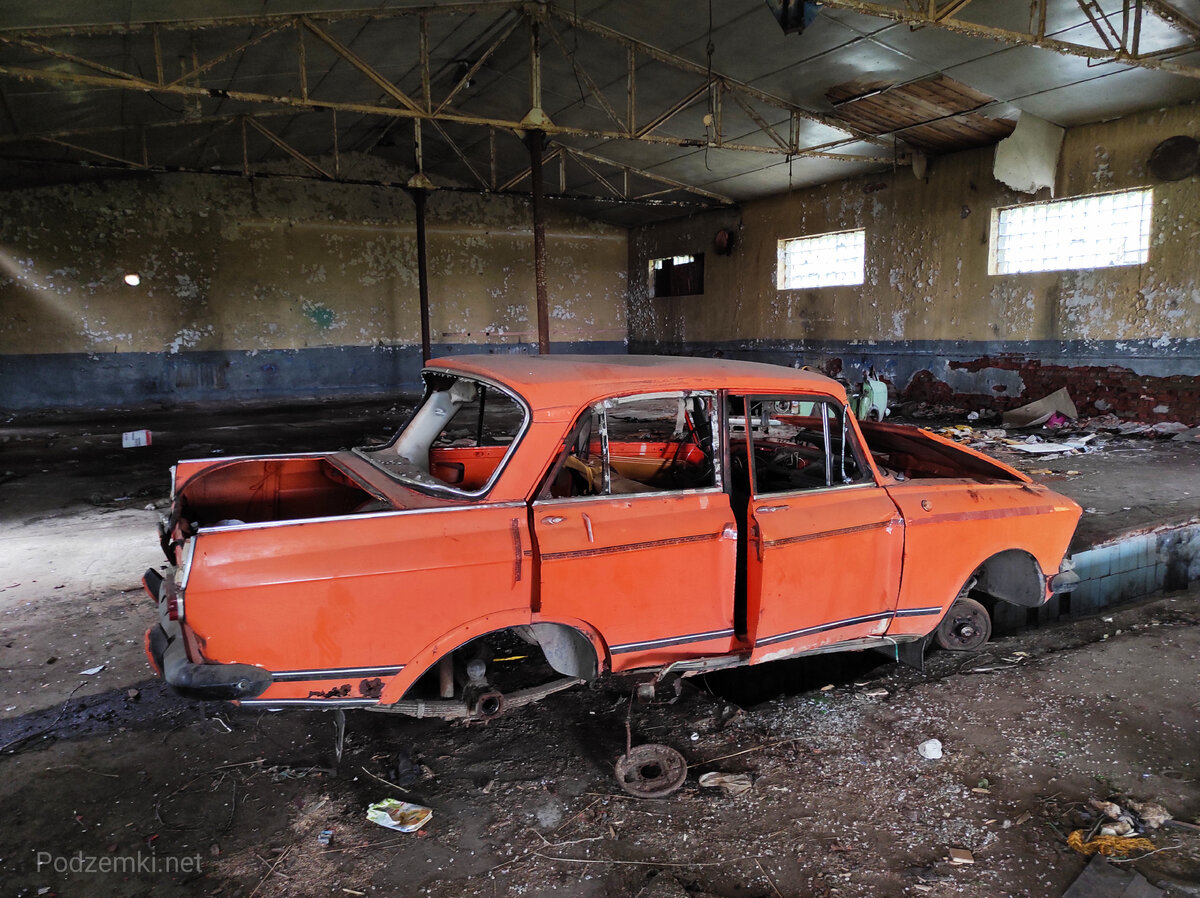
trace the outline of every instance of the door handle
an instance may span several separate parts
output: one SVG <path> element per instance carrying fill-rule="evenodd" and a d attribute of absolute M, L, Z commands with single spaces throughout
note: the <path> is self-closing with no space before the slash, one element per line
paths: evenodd
<path fill-rule="evenodd" d="M 541 523 L 548 525 L 553 525 L 561 523 L 566 519 L 560 516 L 546 516 L 541 519 Z"/>
<path fill-rule="evenodd" d="M 780 505 L 771 505 L 758 507 L 754 510 L 756 514 L 766 514 L 789 509 L 789 505 L 785 504 Z"/>

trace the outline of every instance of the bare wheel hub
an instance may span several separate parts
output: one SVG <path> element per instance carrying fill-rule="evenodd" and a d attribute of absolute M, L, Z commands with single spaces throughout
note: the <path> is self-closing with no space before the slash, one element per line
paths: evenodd
<path fill-rule="evenodd" d="M 618 782 L 627 793 L 642 798 L 660 798 L 671 794 L 682 786 L 687 777 L 687 764 L 683 756 L 675 750 L 665 745 L 648 743 L 633 747 L 616 761 L 615 770 Z"/>
<path fill-rule="evenodd" d="M 985 607 L 974 599 L 964 597 L 955 601 L 935 632 L 935 639 L 941 647 L 953 651 L 971 651 L 978 650 L 989 640 L 992 630 L 990 617 Z"/>

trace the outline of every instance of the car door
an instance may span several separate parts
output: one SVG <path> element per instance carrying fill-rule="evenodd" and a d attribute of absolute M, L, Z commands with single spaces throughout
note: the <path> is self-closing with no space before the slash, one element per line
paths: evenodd
<path fill-rule="evenodd" d="M 748 477 L 746 603 L 747 628 L 754 644 L 752 663 L 884 634 L 895 608 L 899 590 L 904 532 L 902 519 L 887 492 L 877 483 L 844 407 L 829 397 L 765 396 L 744 399 L 742 428 L 731 434 L 731 464 L 736 470 L 745 464 Z"/>
<path fill-rule="evenodd" d="M 714 429 L 717 396 L 710 392 L 673 392 L 614 398 L 592 407 L 577 424 L 539 500 L 531 508 L 540 570 L 540 594 L 534 609 L 536 619 L 585 622 L 599 632 L 608 645 L 613 671 L 660 665 L 691 658 L 729 653 L 733 644 L 733 600 L 737 531 L 719 471 L 720 436 Z"/>

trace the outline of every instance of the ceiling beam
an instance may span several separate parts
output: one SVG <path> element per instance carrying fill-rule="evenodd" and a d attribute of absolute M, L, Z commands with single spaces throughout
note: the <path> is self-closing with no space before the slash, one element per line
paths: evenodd
<path fill-rule="evenodd" d="M 251 171 L 247 174 L 242 168 L 173 166 L 151 165 L 147 167 L 129 160 L 92 162 L 73 160 L 48 159 L 44 156 L 2 156 L 0 162 L 16 162 L 41 166 L 69 165 L 84 168 L 127 171 L 131 170 L 146 171 L 155 174 L 189 174 L 211 176 L 235 177 L 244 180 L 276 180 L 330 183 L 324 175 L 271 171 Z M 684 209 L 713 208 L 712 204 L 696 200 L 630 199 L 600 196 L 583 196 L 571 194 L 546 194 L 546 200 L 590 203 L 615 206 L 640 206 L 654 208 L 677 208 Z M 528 191 L 496 190 L 454 186 L 438 186 L 438 192 L 504 196 L 527 201 L 529 197 Z M 407 192 L 411 189 L 405 181 L 357 178 L 342 178 L 337 183 L 342 185 L 401 190 Z"/>
<path fill-rule="evenodd" d="M 148 31 L 186 31 L 216 28 L 272 27 L 281 24 L 290 24 L 298 17 L 294 12 L 261 15 L 191 17 L 166 20 L 60 25 L 56 26 L 12 27 L 0 28 L 0 34 L 8 33 L 34 37 L 92 36 L 138 33 Z M 418 17 L 431 14 L 456 15 L 478 13 L 492 13 L 524 8 L 527 4 L 526 0 L 471 0 L 471 2 L 448 2 L 431 5 L 385 8 L 378 6 L 329 11 L 316 11 L 304 14 L 310 20 L 325 23 L 368 19 L 381 20 Z"/>
<path fill-rule="evenodd" d="M 1161 71 L 1192 78 L 1200 78 L 1200 68 L 1160 58 L 1165 55 L 1185 53 L 1200 49 L 1200 45 L 1183 46 L 1142 56 L 1136 52 L 1136 38 L 1132 49 L 1096 47 L 1064 41 L 1033 33 L 969 22 L 952 17 L 940 19 L 923 12 L 904 7 L 891 6 L 871 0 L 821 0 L 824 7 L 840 9 L 898 22 L 914 27 L 936 27 L 966 36 L 984 38 L 1020 46 L 1031 46 L 1065 55 Z M 1135 11 L 1140 10 L 1143 0 L 1125 0 L 1134 4 Z"/>
<path fill-rule="evenodd" d="M 736 202 L 729 197 L 640 169 L 630 167 L 596 154 L 573 148 L 566 148 L 569 153 L 580 160 L 587 159 L 596 163 L 623 169 L 631 173 L 668 186 L 674 189 L 695 193 L 702 196 L 731 206 Z"/>
<path fill-rule="evenodd" d="M 524 130 L 529 127 L 526 122 L 445 111 L 438 113 L 417 108 L 380 106 L 372 103 L 333 101 L 286 95 L 275 95 L 232 89 L 207 88 L 184 84 L 157 84 L 143 79 L 58 71 L 0 64 L 0 75 L 26 81 L 38 81 L 60 85 L 112 88 L 147 93 L 161 93 L 197 99 L 215 99 L 319 111 L 334 110 L 388 118 L 410 119 L 417 118 L 470 125 L 488 126 L 513 131 Z M 724 141 L 719 147 L 707 138 L 679 138 L 645 133 L 635 138 L 641 142 L 686 148 L 708 148 L 789 156 L 789 152 L 778 147 Z M 538 127 L 549 136 L 568 136 L 604 140 L 629 140 L 625 131 L 568 126 L 547 122 Z"/>
<path fill-rule="evenodd" d="M 315 173 L 330 181 L 336 180 L 335 176 L 331 174 L 305 155 L 268 129 L 258 121 L 252 118 L 246 120 L 246 123 L 272 143 Z"/>
<path fill-rule="evenodd" d="M 550 5 L 548 9 L 550 13 L 578 29 L 595 34 L 678 70 L 721 81 L 727 90 L 784 110 L 806 119 L 828 127 L 854 135 L 860 139 L 884 145 L 872 135 L 857 131 L 846 123 L 799 106 L 741 81 L 711 70 L 706 64 L 698 63 L 622 33 L 616 30 Z"/>
<path fill-rule="evenodd" d="M 1172 4 L 1163 0 L 1142 0 L 1144 8 L 1171 26 L 1182 32 L 1195 41 L 1200 41 L 1200 23 L 1186 15 Z"/>

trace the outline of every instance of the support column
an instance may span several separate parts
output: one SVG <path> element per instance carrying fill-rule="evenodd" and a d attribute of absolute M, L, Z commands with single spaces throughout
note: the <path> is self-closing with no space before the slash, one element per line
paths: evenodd
<path fill-rule="evenodd" d="M 425 217 L 427 190 L 419 188 L 412 191 L 416 212 L 416 233 L 421 337 L 422 351 L 422 364 L 428 363 L 431 356 L 430 321 L 429 308 L 429 294 Z"/>
<path fill-rule="evenodd" d="M 545 134 L 537 129 L 527 133 L 527 142 L 530 149 L 534 246 L 536 304 L 539 354 L 550 354 L 550 345 L 548 305 L 546 275 L 544 204 L 543 153 Z"/>

